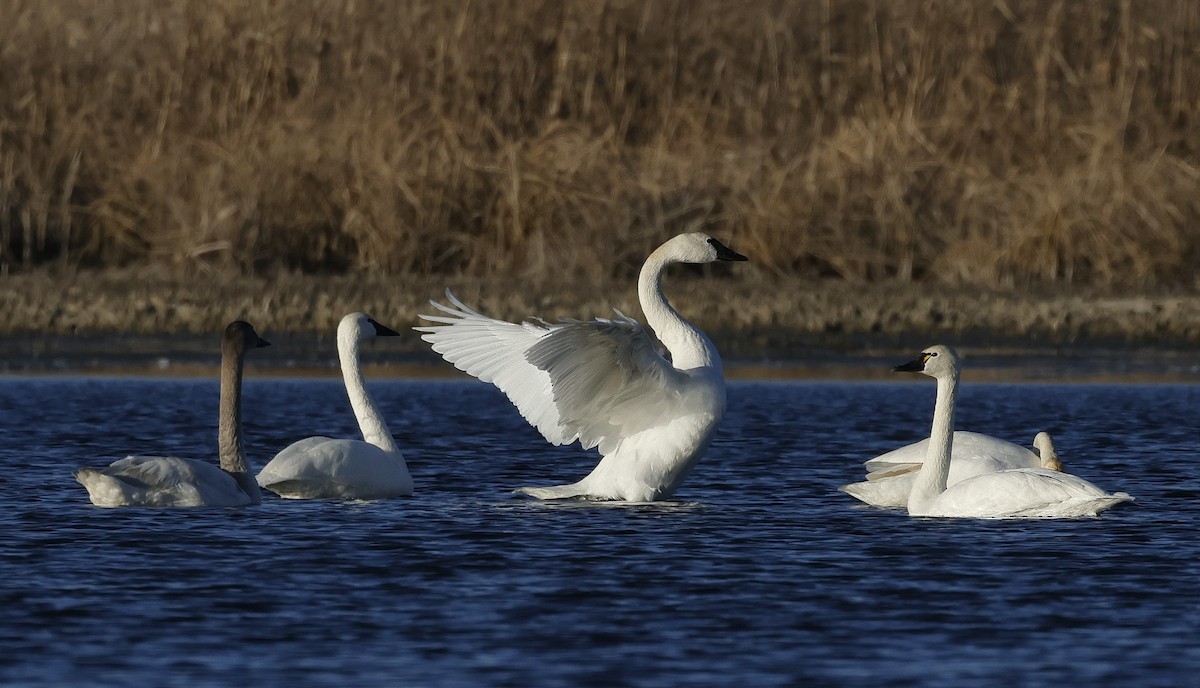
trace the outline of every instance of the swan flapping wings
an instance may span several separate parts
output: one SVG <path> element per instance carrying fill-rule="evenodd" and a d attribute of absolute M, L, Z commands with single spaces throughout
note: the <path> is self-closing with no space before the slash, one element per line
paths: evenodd
<path fill-rule="evenodd" d="M 442 315 L 422 316 L 436 325 L 416 328 L 433 348 L 456 367 L 499 387 L 548 441 L 559 446 L 579 440 L 584 448 L 598 447 L 603 457 L 589 475 L 575 483 L 545 487 L 522 487 L 515 492 L 542 499 L 584 498 L 605 500 L 654 501 L 670 498 L 705 451 L 725 410 L 725 387 L 720 356 L 708 336 L 673 309 L 662 291 L 663 272 L 672 264 L 747 260 L 705 233 L 694 232 L 677 235 L 655 249 L 644 262 L 638 278 L 638 298 L 648 324 L 646 328 L 619 313 L 611 320 L 509 323 L 473 312 L 447 291 L 450 306 L 434 303 Z M 670 362 L 657 350 L 654 334 L 671 357 Z"/>

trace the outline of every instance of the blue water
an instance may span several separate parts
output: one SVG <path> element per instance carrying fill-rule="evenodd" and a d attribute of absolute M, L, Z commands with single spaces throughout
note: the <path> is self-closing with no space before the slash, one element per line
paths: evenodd
<path fill-rule="evenodd" d="M 0 384 L 5 440 L 0 451 L 0 685 L 417 685 L 422 686 L 1185 685 L 1200 672 L 1200 443 L 1194 429 L 1200 386 L 1038 385 L 965 384 L 960 397 L 959 426 L 1028 443 L 1039 429 L 1053 433 L 1067 468 L 1110 491 L 1123 490 L 1138 498 L 1092 519 L 1061 521 L 924 520 L 858 506 L 835 488 L 862 475 L 859 462 L 927 433 L 932 406 L 932 383 L 733 383 L 727 417 L 709 453 L 670 504 L 631 506 L 537 502 L 511 497 L 512 487 L 574 481 L 591 469 L 595 455 L 547 445 L 494 388 L 471 381 L 381 381 L 370 386 L 405 451 L 419 491 L 413 498 L 368 503 L 292 502 L 269 498 L 260 506 L 235 509 L 96 509 L 70 474 L 77 465 L 101 466 L 130 452 L 214 457 L 217 384 L 209 380 L 5 378 Z M 337 380 L 256 380 L 251 372 L 246 388 L 245 426 L 254 467 L 299 436 L 356 432 Z"/>

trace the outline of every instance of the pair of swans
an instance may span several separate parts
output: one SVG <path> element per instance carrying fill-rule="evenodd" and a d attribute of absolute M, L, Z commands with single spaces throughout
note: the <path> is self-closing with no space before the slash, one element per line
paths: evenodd
<path fill-rule="evenodd" d="M 233 322 L 226 328 L 222 342 L 219 423 L 219 467 L 208 462 L 175 457 L 129 456 L 102 470 L 83 468 L 74 473 L 88 491 L 91 502 L 99 506 L 159 506 L 163 507 L 236 506 L 260 503 L 260 486 L 287 498 L 351 498 L 372 499 L 411 495 L 414 486 L 403 457 L 364 385 L 358 354 L 360 341 L 376 336 L 394 336 L 399 334 L 359 312 L 344 316 L 338 327 L 338 350 L 346 388 L 365 441 L 310 436 L 283 449 L 255 478 L 249 471 L 244 449 L 241 425 L 242 380 L 245 355 L 250 349 L 269 345 L 246 322 Z"/>
<path fill-rule="evenodd" d="M 1063 468 L 1050 435 L 1040 431 L 1034 438 L 1032 451 L 1022 446 L 983 434 L 966 431 L 954 431 L 952 438 L 952 456 L 947 481 L 948 486 L 981 474 L 1016 468 L 1043 468 L 1061 472 Z M 930 439 L 926 438 L 920 441 L 883 454 L 863 463 L 868 472 L 865 481 L 845 485 L 838 489 L 870 505 L 885 508 L 905 508 L 918 471 L 923 464 L 929 449 Z"/>
<path fill-rule="evenodd" d="M 1041 432 L 1034 438 L 1037 455 L 1019 446 L 984 435 L 953 431 L 955 405 L 962 363 L 953 348 L 938 344 L 923 351 L 919 358 L 894 369 L 900 372 L 919 372 L 937 380 L 937 392 L 931 435 L 927 440 L 890 452 L 867 462 L 867 481 L 844 486 L 840 489 L 872 505 L 906 507 L 911 516 L 986 518 L 1063 518 L 1091 516 L 1132 497 L 1122 492 L 1109 494 L 1082 478 L 1064 472 L 1049 436 Z"/>
<path fill-rule="evenodd" d="M 636 502 L 669 499 L 705 451 L 724 412 L 726 403 L 722 361 L 710 338 L 671 308 L 662 291 L 662 276 L 670 264 L 747 260 L 703 232 L 677 235 L 650 254 L 639 275 L 638 295 L 652 332 L 619 312 L 611 320 L 512 323 L 489 318 L 465 306 L 447 290 L 450 306 L 432 303 L 443 315 L 421 316 L 436 325 L 417 328 L 436 351 L 458 368 L 499 387 L 548 441 L 556 445 L 578 442 L 586 449 L 597 447 L 603 459 L 585 479 L 567 485 L 522 488 L 517 492 L 543 499 L 575 497 Z M 358 361 L 358 342 L 367 337 L 397 334 L 361 314 L 350 314 L 339 325 L 338 343 L 345 384 L 366 441 L 314 437 L 299 441 L 279 453 L 254 480 L 249 478 L 240 433 L 241 368 L 246 348 L 230 340 L 232 329 L 248 341 L 261 342 L 248 324 L 235 322 L 227 333 L 222 364 L 221 469 L 203 462 L 169 457 L 128 457 L 101 471 L 83 469 L 76 474 L 97 505 L 218 506 L 258 503 L 260 486 L 291 498 L 377 498 L 412 494 L 412 480 L 395 442 L 365 389 Z M 671 355 L 669 361 L 657 348 L 654 333 Z M 226 448 L 226 438 L 237 447 L 236 459 Z M 237 401 L 227 409 L 226 397 Z"/>

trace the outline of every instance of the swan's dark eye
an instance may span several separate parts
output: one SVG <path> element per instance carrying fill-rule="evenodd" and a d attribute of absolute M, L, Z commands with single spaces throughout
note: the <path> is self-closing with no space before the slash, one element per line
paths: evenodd
<path fill-rule="evenodd" d="M 931 358 L 938 356 L 937 352 L 925 352 L 923 355 L 923 362 L 927 361 Z"/>

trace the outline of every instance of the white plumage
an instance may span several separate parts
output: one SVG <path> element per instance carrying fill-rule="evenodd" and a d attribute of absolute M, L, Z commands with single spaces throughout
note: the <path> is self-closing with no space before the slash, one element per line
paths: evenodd
<path fill-rule="evenodd" d="M 75 472 L 76 479 L 87 489 L 92 504 L 105 507 L 132 506 L 179 507 L 208 506 L 236 506 L 260 503 L 259 489 L 249 471 L 243 446 L 241 424 L 241 393 L 244 356 L 249 349 L 268 345 L 247 322 L 236 321 L 227 327 L 222 338 L 222 351 L 218 440 L 220 467 L 204 461 L 174 457 L 148 456 L 130 456 L 114 462 L 104 469 L 81 468 Z"/>
<path fill-rule="evenodd" d="M 258 474 L 257 481 L 260 486 L 286 498 L 342 498 L 377 499 L 412 495 L 413 482 L 402 454 L 364 384 L 359 355 L 360 341 L 377 336 L 397 336 L 397 332 L 378 323 L 363 313 L 350 313 L 340 321 L 337 336 L 339 357 L 347 393 L 365 440 L 339 439 L 317 436 L 300 440 L 280 451 Z"/>
<path fill-rule="evenodd" d="M 703 332 L 681 317 L 664 298 L 661 282 L 665 267 L 677 262 L 697 263 L 746 259 L 703 233 L 677 235 L 654 251 L 646 260 L 639 277 L 639 298 L 648 323 L 672 357 L 669 361 L 659 352 L 652 334 L 635 321 L 618 312 L 612 320 L 513 323 L 489 318 L 469 308 L 447 291 L 448 305 L 432 303 L 442 315 L 420 316 L 436 325 L 417 328 L 433 349 L 458 368 L 501 389 L 524 416 L 551 444 L 562 445 L 578 441 L 586 449 L 596 447 L 604 458 L 586 478 L 568 485 L 520 488 L 517 492 L 544 499 L 578 497 L 607 500 L 650 501 L 670 498 L 707 447 L 726 406 L 723 369 L 717 349 Z"/>
<path fill-rule="evenodd" d="M 952 454 L 947 482 L 948 486 L 981 474 L 1016 468 L 1043 468 L 1062 471 L 1051 437 L 1045 432 L 1038 433 L 1034 440 L 1035 451 L 988 435 L 965 431 L 955 431 L 953 435 Z M 886 508 L 904 508 L 917 474 L 927 455 L 930 439 L 926 438 L 866 461 L 864 465 L 868 472 L 865 481 L 845 485 L 838 489 L 870 505 Z"/>
<path fill-rule="evenodd" d="M 915 476 L 907 504 L 909 515 L 916 516 L 993 518 L 1056 518 L 1092 516 L 1118 503 L 1133 500 L 1125 493 L 1108 494 L 1086 480 L 1069 474 L 1043 468 L 1014 468 L 979 474 L 949 486 L 948 479 L 951 467 L 955 402 L 960 374 L 960 362 L 954 350 L 940 344 L 924 350 L 918 359 L 898 367 L 897 371 L 920 372 L 937 380 L 937 394 L 932 428 L 926 458 Z"/>

